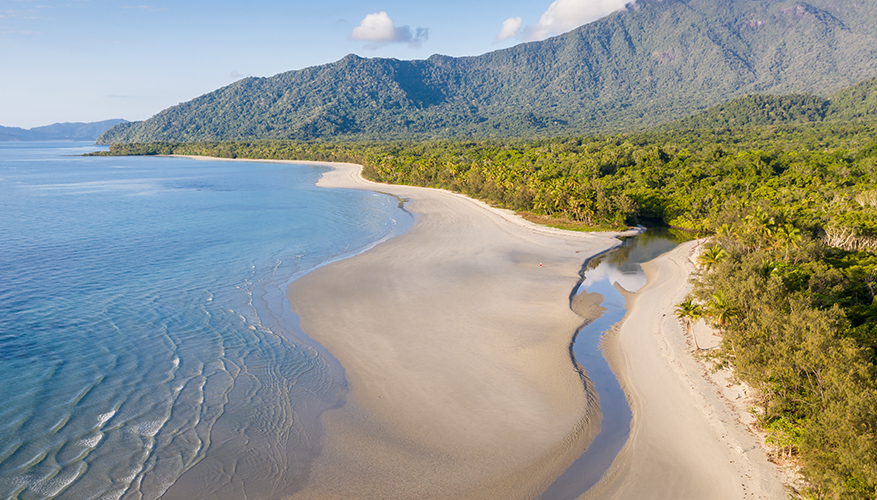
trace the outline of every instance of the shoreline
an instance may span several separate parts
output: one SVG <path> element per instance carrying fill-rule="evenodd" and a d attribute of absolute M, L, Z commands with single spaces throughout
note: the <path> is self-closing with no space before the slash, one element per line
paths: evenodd
<path fill-rule="evenodd" d="M 347 404 L 323 414 L 323 450 L 314 463 L 307 483 L 293 498 L 532 498 L 538 496 L 574 461 L 599 432 L 599 412 L 587 377 L 580 377 L 569 355 L 576 331 L 590 319 L 573 314 L 570 302 L 583 262 L 618 245 L 615 234 L 570 232 L 540 226 L 462 195 L 437 189 L 374 183 L 359 176 L 362 166 L 324 162 L 272 160 L 236 160 L 329 166 L 316 185 L 381 192 L 401 199 L 416 216 L 414 227 L 361 253 L 310 272 L 291 284 L 287 295 L 304 331 L 333 354 L 345 368 L 350 391 Z M 741 415 L 741 402 L 734 408 L 723 379 L 711 376 L 689 350 L 687 335 L 671 311 L 688 290 L 690 242 L 643 266 L 649 283 L 636 294 L 626 293 L 626 317 L 604 337 L 604 354 L 625 393 L 633 415 L 630 437 L 600 481 L 578 498 L 788 498 L 781 472 L 767 460 L 763 444 Z"/>
<path fill-rule="evenodd" d="M 761 437 L 746 422 L 745 406 L 730 400 L 737 392 L 727 379 L 711 374 L 708 367 L 692 353 L 693 344 L 673 312 L 674 305 L 681 302 L 692 286 L 686 279 L 694 267 L 691 257 L 697 242 L 692 240 L 643 265 L 648 279 L 647 285 L 637 293 L 624 293 L 627 306 L 625 318 L 605 335 L 604 344 L 606 357 L 624 389 L 633 414 L 630 437 L 601 481 L 580 498 L 587 499 L 668 498 L 727 499 L 787 499 L 790 492 L 784 484 L 789 478 L 775 465 L 770 463 Z"/>
<path fill-rule="evenodd" d="M 377 184 L 361 179 L 359 165 L 300 162 L 334 167 L 321 178 L 317 186 L 365 189 L 408 199 L 406 207 L 417 216 L 413 228 L 364 253 L 312 272 L 291 285 L 288 298 L 305 332 L 323 345 L 344 365 L 350 391 L 346 406 L 324 413 L 324 452 L 316 459 L 309 482 L 296 498 L 371 498 L 380 497 L 435 498 L 531 498 L 539 494 L 579 456 L 599 430 L 596 397 L 571 361 L 569 347 L 578 328 L 587 321 L 571 311 L 569 301 L 585 259 L 620 244 L 614 234 L 574 233 L 538 226 L 464 196 L 437 189 Z"/>

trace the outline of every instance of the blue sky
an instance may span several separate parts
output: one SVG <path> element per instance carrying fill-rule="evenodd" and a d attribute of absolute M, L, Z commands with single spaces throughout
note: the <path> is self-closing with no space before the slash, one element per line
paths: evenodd
<path fill-rule="evenodd" d="M 271 76 L 280 72 L 333 62 L 352 52 L 364 57 L 391 57 L 401 59 L 424 59 L 436 53 L 454 56 L 475 55 L 558 34 L 622 8 L 628 0 L 486 0 L 479 2 L 452 0 L 426 2 L 394 0 L 333 0 L 303 1 L 251 0 L 246 2 L 186 0 L 0 0 L 0 125 L 28 128 L 59 122 L 87 122 L 115 118 L 142 120 L 168 107 L 216 89 L 245 76 Z"/>

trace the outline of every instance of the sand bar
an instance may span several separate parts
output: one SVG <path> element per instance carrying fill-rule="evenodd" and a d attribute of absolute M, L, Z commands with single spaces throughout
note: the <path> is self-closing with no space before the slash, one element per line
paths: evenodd
<path fill-rule="evenodd" d="M 299 498 L 534 498 L 578 456 L 597 432 L 595 405 L 570 357 L 569 344 L 584 320 L 569 309 L 569 299 L 584 260 L 619 243 L 612 235 L 563 232 L 538 226 L 473 200 L 441 190 L 376 184 L 361 180 L 357 166 L 334 164 L 335 170 L 324 175 L 317 185 L 375 190 L 407 199 L 406 208 L 417 216 L 413 228 L 360 255 L 323 267 L 292 283 L 289 299 L 304 331 L 328 349 L 343 364 L 350 389 L 347 405 L 323 414 L 324 447 Z"/>

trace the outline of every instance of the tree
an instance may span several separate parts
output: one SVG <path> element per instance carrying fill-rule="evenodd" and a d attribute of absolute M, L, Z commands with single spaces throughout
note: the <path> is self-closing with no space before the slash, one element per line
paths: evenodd
<path fill-rule="evenodd" d="M 739 316 L 739 312 L 725 295 L 723 291 L 719 290 L 711 296 L 707 304 L 707 315 L 711 317 L 718 326 L 723 327 L 727 324 L 730 319 Z"/>
<path fill-rule="evenodd" d="M 790 224 L 786 224 L 778 228 L 776 232 L 777 242 L 777 246 L 783 246 L 785 249 L 785 260 L 788 260 L 789 252 L 790 247 L 799 248 L 799 244 L 802 238 L 800 230 Z"/>
<path fill-rule="evenodd" d="M 692 338 L 697 351 L 701 350 L 697 342 L 696 336 L 693 333 L 691 328 L 694 323 L 703 316 L 703 308 L 692 300 L 692 298 L 688 297 L 682 302 L 676 305 L 675 312 L 676 317 L 684 322 L 687 332 Z"/>
<path fill-rule="evenodd" d="M 712 246 L 704 251 L 698 258 L 698 262 L 707 272 L 729 255 L 728 252 L 717 246 Z"/>

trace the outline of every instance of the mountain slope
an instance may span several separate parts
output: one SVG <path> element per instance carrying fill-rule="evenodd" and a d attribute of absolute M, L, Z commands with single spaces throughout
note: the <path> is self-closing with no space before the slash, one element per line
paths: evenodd
<path fill-rule="evenodd" d="M 824 95 L 877 74 L 877 6 L 848 0 L 812 0 L 808 3 L 766 0 L 644 0 L 605 18 L 559 36 L 473 57 L 455 58 L 436 55 L 424 60 L 365 59 L 351 55 L 331 64 L 284 73 L 268 78 L 248 78 L 169 109 L 145 121 L 117 126 L 99 139 L 101 143 L 124 142 L 343 137 L 360 138 L 391 138 L 540 135 L 595 132 L 652 126 L 675 119 L 731 98 L 756 93 L 810 92 Z"/>
<path fill-rule="evenodd" d="M 59 140 L 68 140 L 91 141 L 96 139 L 112 127 L 120 124 L 129 123 L 121 119 L 112 119 L 98 122 L 84 123 L 60 123 L 28 129 L 24 129 L 16 127 L 0 127 L 0 141 L 36 141 Z"/>
<path fill-rule="evenodd" d="M 847 121 L 858 120 L 877 121 L 877 78 L 872 78 L 841 90 L 827 98 L 806 94 L 793 94 L 780 96 L 765 94 L 754 94 L 734 99 L 693 115 L 665 125 L 663 130 L 687 130 L 755 127 L 759 126 L 840 120 Z"/>

